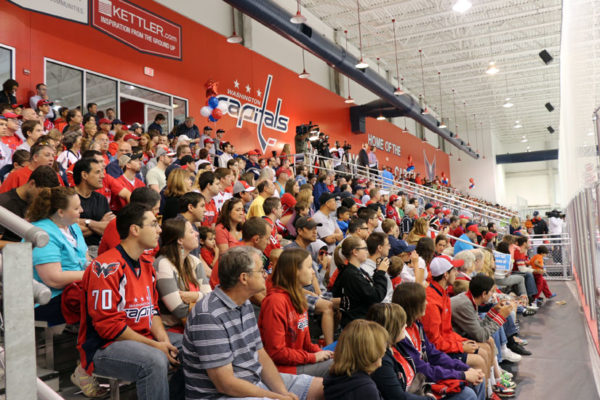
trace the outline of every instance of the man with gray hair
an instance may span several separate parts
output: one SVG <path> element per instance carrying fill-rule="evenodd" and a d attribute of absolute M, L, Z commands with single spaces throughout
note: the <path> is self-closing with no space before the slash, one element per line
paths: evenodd
<path fill-rule="evenodd" d="M 265 272 L 260 251 L 250 246 L 239 246 L 230 249 L 220 257 L 218 273 L 220 285 L 196 304 L 188 317 L 184 334 L 183 353 L 186 399 L 217 399 L 226 396 L 241 398 L 314 399 L 323 397 L 322 379 L 304 375 L 280 374 L 269 356 L 263 348 L 259 330 L 249 298 L 265 289 Z"/>

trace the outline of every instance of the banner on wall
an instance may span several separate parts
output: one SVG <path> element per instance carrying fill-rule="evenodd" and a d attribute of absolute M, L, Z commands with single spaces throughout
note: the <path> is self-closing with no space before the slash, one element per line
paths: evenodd
<path fill-rule="evenodd" d="M 268 146 L 276 146 L 278 139 L 275 137 L 266 137 L 268 133 L 263 130 L 265 128 L 273 130 L 284 134 L 288 132 L 290 118 L 282 113 L 283 99 L 277 98 L 274 111 L 270 110 L 268 103 L 272 88 L 273 80 L 273 76 L 269 74 L 263 87 L 254 88 L 248 83 L 240 82 L 237 78 L 231 81 L 231 86 L 226 89 L 226 94 L 222 94 L 218 96 L 219 101 L 227 101 L 227 115 L 235 119 L 237 128 L 242 128 L 245 123 L 256 125 L 257 129 L 257 138 L 263 154 Z"/>
<path fill-rule="evenodd" d="M 124 0 L 92 0 L 92 26 L 106 34 L 141 52 L 174 59 L 181 60 L 182 56 L 182 34 L 180 25 L 176 24 L 142 8 Z"/>
<path fill-rule="evenodd" d="M 36 12 L 88 25 L 88 0 L 49 0 L 45 1 L 35 0 L 8 0 L 11 2 L 25 9 Z"/>

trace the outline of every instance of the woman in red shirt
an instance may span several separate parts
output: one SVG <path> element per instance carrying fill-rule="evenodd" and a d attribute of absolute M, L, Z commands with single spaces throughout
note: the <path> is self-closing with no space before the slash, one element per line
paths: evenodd
<path fill-rule="evenodd" d="M 228 200 L 224 203 L 218 218 L 215 230 L 216 243 L 220 254 L 223 254 L 228 248 L 236 246 L 242 238 L 242 224 L 245 219 L 245 214 L 242 200 L 236 197 Z"/>
<path fill-rule="evenodd" d="M 308 324 L 307 301 L 302 288 L 312 282 L 314 274 L 311 255 L 305 250 L 298 248 L 284 250 L 279 259 L 272 275 L 272 285 L 262 303 L 258 323 L 264 347 L 281 373 L 303 374 L 325 377 L 333 361 L 333 352 L 321 350 L 320 346 L 312 344 Z"/>

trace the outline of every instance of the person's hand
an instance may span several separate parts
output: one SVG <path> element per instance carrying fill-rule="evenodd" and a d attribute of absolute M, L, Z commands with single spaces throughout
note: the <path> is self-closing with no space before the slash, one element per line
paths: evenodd
<path fill-rule="evenodd" d="M 502 317 L 507 318 L 513 310 L 513 306 L 508 301 L 505 301 L 498 303 L 493 307 L 495 311 L 499 313 Z"/>
<path fill-rule="evenodd" d="M 180 296 L 182 300 L 185 304 L 190 304 L 195 303 L 198 299 L 198 292 L 186 291 L 179 291 Z"/>
<path fill-rule="evenodd" d="M 323 350 L 316 353 L 315 354 L 316 358 L 316 362 L 326 361 L 327 360 L 333 357 L 333 352 L 328 350 Z"/>
<path fill-rule="evenodd" d="M 277 395 L 275 398 L 279 400 L 299 400 L 299 398 L 293 393 L 289 392 L 285 391 L 287 392 L 281 394 L 277 394 Z"/>
<path fill-rule="evenodd" d="M 419 256 L 417 252 L 414 249 L 411 253 L 410 258 L 410 267 L 414 269 L 418 267 Z"/>
<path fill-rule="evenodd" d="M 214 252 L 214 256 L 215 254 L 214 258 L 217 259 L 219 258 L 219 247 L 215 245 L 212 249 Z"/>
<path fill-rule="evenodd" d="M 478 345 L 474 341 L 468 340 L 464 342 L 463 343 L 463 352 L 470 354 L 473 354 L 478 349 Z"/>
<path fill-rule="evenodd" d="M 102 217 L 101 221 L 109 221 L 115 218 L 115 216 L 113 212 L 108 212 Z"/>
<path fill-rule="evenodd" d="M 389 265 L 390 263 L 388 257 L 385 257 L 381 259 L 381 260 L 377 265 L 377 270 L 380 270 L 386 272 L 388 271 Z"/>
<path fill-rule="evenodd" d="M 157 341 L 159 342 L 155 342 L 154 347 L 155 347 L 165 353 L 169 361 L 172 365 L 177 366 L 181 363 L 177 360 L 178 351 L 176 347 L 172 345 L 169 341 Z"/>
<path fill-rule="evenodd" d="M 468 370 L 464 372 L 465 376 L 465 379 L 470 383 L 476 385 L 480 384 L 482 382 L 485 375 L 478 369 L 469 368 Z"/>
<path fill-rule="evenodd" d="M 319 254 L 317 258 L 319 263 L 322 267 L 325 270 L 329 270 L 330 266 L 331 257 L 326 253 L 322 253 L 324 254 Z"/>

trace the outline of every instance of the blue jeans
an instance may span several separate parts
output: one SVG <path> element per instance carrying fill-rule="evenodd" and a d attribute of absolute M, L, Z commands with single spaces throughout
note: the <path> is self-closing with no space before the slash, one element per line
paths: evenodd
<path fill-rule="evenodd" d="M 169 362 L 166 355 L 161 351 L 155 348 L 139 342 L 128 340 L 114 342 L 106 348 L 98 350 L 95 354 L 93 360 L 95 366 L 94 371 L 98 375 L 115 378 L 136 383 L 137 399 L 153 400 L 151 399 L 162 400 L 169 399 L 169 385 L 168 376 Z M 182 335 L 177 333 L 167 332 L 171 342 L 181 353 Z M 171 380 L 177 380 L 180 374 L 176 373 Z"/>
<path fill-rule="evenodd" d="M 497 330 L 492 336 L 495 342 L 495 345 L 497 349 L 497 359 L 498 363 L 502 362 L 502 347 L 506 342 L 507 344 L 507 338 L 505 332 L 506 331 L 502 328 L 498 330 Z"/>
<path fill-rule="evenodd" d="M 471 387 L 465 387 L 461 393 L 447 396 L 442 399 L 449 400 L 486 400 L 486 391 L 485 380 L 477 386 Z"/>
<path fill-rule="evenodd" d="M 513 272 L 514 275 L 519 275 L 524 277 L 527 294 L 528 296 L 532 296 L 537 294 L 537 288 L 533 274 L 529 272 L 522 273 L 520 272 Z"/>

